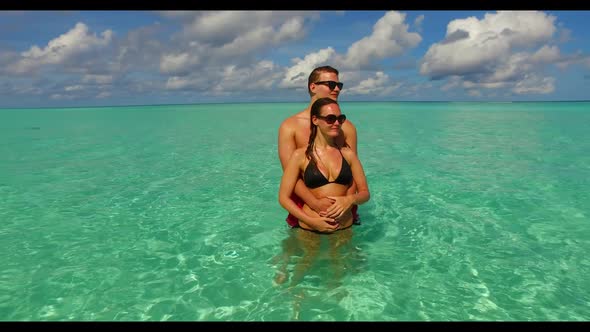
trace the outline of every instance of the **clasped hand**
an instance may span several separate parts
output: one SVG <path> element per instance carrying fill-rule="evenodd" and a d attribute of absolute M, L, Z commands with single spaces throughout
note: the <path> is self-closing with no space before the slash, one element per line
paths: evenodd
<path fill-rule="evenodd" d="M 347 211 L 351 208 L 353 204 L 353 200 L 348 196 L 328 196 L 327 199 L 329 199 L 332 203 L 328 208 L 319 212 L 319 216 L 338 219 L 340 217 Z"/>

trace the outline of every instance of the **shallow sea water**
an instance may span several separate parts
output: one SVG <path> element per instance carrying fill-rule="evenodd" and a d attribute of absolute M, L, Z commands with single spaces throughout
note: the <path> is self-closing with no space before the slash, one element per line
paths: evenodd
<path fill-rule="evenodd" d="M 342 110 L 357 127 L 359 154 L 369 181 L 371 200 L 359 208 L 362 224 L 353 228 L 348 242 L 332 251 L 336 235 L 307 239 L 319 247 L 318 255 L 310 258 L 308 244 L 285 224 L 286 213 L 276 200 L 281 172 L 277 154 L 277 131 L 281 120 L 307 106 L 301 103 L 172 105 L 98 108 L 0 110 L 0 247 L 0 320 L 213 321 L 476 321 L 583 320 L 590 319 L 590 190 L 590 107 L 589 103 L 341 103 Z M 282 270 L 287 279 L 281 285 L 275 280 Z"/>

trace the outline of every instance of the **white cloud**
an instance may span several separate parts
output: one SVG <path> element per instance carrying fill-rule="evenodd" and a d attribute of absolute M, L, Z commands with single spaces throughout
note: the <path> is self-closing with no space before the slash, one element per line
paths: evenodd
<path fill-rule="evenodd" d="M 391 83 L 388 75 L 380 71 L 375 73 L 375 76 L 366 79 L 362 81 L 357 85 L 345 90 L 345 93 L 355 95 L 387 95 L 400 87 L 402 83 Z"/>
<path fill-rule="evenodd" d="M 560 51 L 558 47 L 545 45 L 529 57 L 531 61 L 537 63 L 551 63 L 555 62 L 560 59 Z"/>
<path fill-rule="evenodd" d="M 295 64 L 291 67 L 287 68 L 285 75 L 279 86 L 285 88 L 299 88 L 307 90 L 307 82 L 309 75 L 313 69 L 319 66 L 327 64 L 328 60 L 334 57 L 335 51 L 333 48 L 329 47 L 307 55 L 302 59 L 296 58 L 291 61 Z"/>
<path fill-rule="evenodd" d="M 198 53 L 200 57 L 226 62 L 226 58 L 234 58 L 257 52 L 264 49 L 268 49 L 284 43 L 302 38 L 306 35 L 306 20 L 313 20 L 319 15 L 315 12 L 277 11 L 200 11 L 191 13 L 179 12 L 167 12 L 163 14 L 168 17 L 180 19 L 183 23 L 183 31 L 179 36 L 188 45 L 195 43 L 202 45 Z"/>
<path fill-rule="evenodd" d="M 353 86 L 356 81 L 362 80 L 358 69 L 371 68 L 374 62 L 389 57 L 400 55 L 408 49 L 416 46 L 422 39 L 418 33 L 408 31 L 408 25 L 404 23 L 406 15 L 393 11 L 388 12 L 375 23 L 372 34 L 355 42 L 349 47 L 346 55 L 337 54 L 333 47 L 328 47 L 311 53 L 302 58 L 296 58 L 291 61 L 295 64 L 288 68 L 279 86 L 285 88 L 295 88 L 306 89 L 308 75 L 314 68 L 324 65 L 333 65 L 340 71 L 340 80 L 347 80 L 347 85 Z M 380 70 L 374 77 L 367 78 L 351 88 L 347 88 L 344 93 L 359 94 L 386 94 L 398 88 L 400 84 L 393 84 L 386 86 L 380 84 L 389 78 Z M 420 23 L 423 18 L 418 17 L 416 22 Z"/>
<path fill-rule="evenodd" d="M 166 83 L 165 88 L 169 90 L 181 90 L 187 88 L 193 87 L 198 85 L 198 80 L 195 80 L 190 78 L 173 76 L 174 77 L 169 77 Z"/>
<path fill-rule="evenodd" d="M 495 14 L 486 14 L 482 20 L 472 17 L 454 20 L 449 23 L 447 27 L 446 39 L 441 42 L 433 44 L 428 50 L 423 59 L 420 69 L 421 74 L 435 78 L 439 78 L 455 75 L 467 75 L 493 71 L 503 62 L 510 58 L 510 53 L 517 49 L 524 47 L 533 47 L 540 43 L 549 41 L 556 29 L 554 25 L 555 17 L 541 12 L 523 11 L 515 12 L 499 12 Z"/>
<path fill-rule="evenodd" d="M 295 17 L 289 19 L 278 26 L 266 25 L 261 25 L 255 26 L 238 34 L 232 41 L 227 43 L 220 47 L 218 51 L 223 56 L 234 56 L 243 54 L 247 54 L 262 48 L 280 44 L 284 42 L 298 39 L 304 36 L 303 23 L 303 18 L 299 17 Z"/>
<path fill-rule="evenodd" d="M 266 61 L 261 61 L 249 67 L 239 68 L 237 66 L 233 65 L 226 66 L 223 71 L 222 78 L 219 83 L 213 86 L 211 93 L 215 95 L 225 95 L 234 94 L 239 91 L 268 90 L 273 87 L 283 74 L 282 70 L 271 61 L 264 60 Z"/>
<path fill-rule="evenodd" d="M 82 81 L 84 83 L 109 84 L 113 83 L 113 75 L 105 75 L 91 74 L 87 74 L 83 76 Z"/>
<path fill-rule="evenodd" d="M 403 23 L 406 15 L 394 11 L 390 11 L 377 21 L 373 28 L 373 33 L 369 36 L 361 39 L 350 46 L 344 60 L 343 64 L 355 68 L 365 66 L 369 64 L 374 60 L 379 60 L 388 57 L 392 57 L 401 54 L 409 48 L 415 47 L 422 39 L 418 33 L 408 32 L 408 25 Z"/>
<path fill-rule="evenodd" d="M 469 95 L 473 97 L 481 97 L 482 95 L 481 91 L 477 90 L 469 90 L 467 91 L 468 95 Z"/>
<path fill-rule="evenodd" d="M 455 88 L 460 86 L 462 81 L 461 77 L 457 76 L 451 76 L 446 82 L 445 84 L 441 86 L 441 90 L 444 91 L 449 91 Z"/>
<path fill-rule="evenodd" d="M 340 70 L 340 80 L 350 80 L 349 83 L 354 84 L 354 80 L 359 79 L 358 70 L 370 66 L 375 61 L 401 54 L 409 48 L 414 47 L 421 41 L 420 34 L 408 32 L 408 25 L 403 23 L 406 15 L 393 11 L 389 11 L 373 25 L 373 31 L 371 35 L 353 43 L 349 48 L 346 55 L 339 55 L 331 46 L 306 55 L 303 59 L 297 57 L 291 61 L 295 64 L 288 68 L 284 77 L 279 86 L 285 88 L 295 88 L 306 89 L 308 76 L 313 69 L 322 65 L 334 65 Z M 355 93 L 362 94 L 363 88 L 359 87 Z M 367 80 L 375 80 L 373 77 Z M 397 87 L 389 87 L 394 89 Z"/>
<path fill-rule="evenodd" d="M 284 39 L 288 40 L 292 39 L 293 35 L 297 35 L 302 32 L 303 27 L 302 23 L 305 18 L 314 18 L 318 16 L 318 12 L 276 11 L 202 11 L 198 12 L 193 12 L 193 16 L 180 13 L 178 16 L 183 18 L 187 23 L 184 28 L 184 34 L 187 39 L 196 39 L 204 43 L 209 43 L 214 46 L 229 44 L 238 37 L 249 32 L 268 28 L 280 35 L 273 41 L 278 42 Z"/>
<path fill-rule="evenodd" d="M 452 81 L 442 87 L 443 92 L 455 87 L 462 81 L 462 87 L 468 90 L 467 93 L 473 96 L 480 96 L 478 89 L 507 89 L 517 94 L 546 94 L 555 91 L 555 79 L 551 77 L 542 77 L 541 71 L 549 64 L 563 63 L 564 59 L 557 46 L 549 45 L 556 30 L 554 22 L 556 18 L 542 12 L 524 11 L 515 12 L 499 12 L 495 14 L 487 14 L 480 20 L 474 17 L 454 20 L 448 24 L 446 36 L 444 40 L 431 46 L 423 58 L 420 70 L 421 74 L 427 75 L 434 79 L 450 77 Z"/>
<path fill-rule="evenodd" d="M 414 27 L 419 31 L 423 30 L 422 29 L 422 24 L 424 20 L 425 16 L 426 15 L 420 15 L 416 17 L 414 21 Z"/>
<path fill-rule="evenodd" d="M 176 75 L 185 75 L 189 73 L 192 67 L 199 63 L 199 58 L 197 54 L 186 52 L 182 52 L 175 54 L 163 54 L 160 63 L 160 70 L 162 73 Z"/>
<path fill-rule="evenodd" d="M 480 82 L 464 81 L 462 85 L 463 85 L 464 88 L 471 89 L 479 88 L 492 89 L 496 89 L 505 87 L 509 84 L 505 82 L 494 82 L 490 83 Z"/>
<path fill-rule="evenodd" d="M 79 21 L 74 28 L 54 39 L 48 42 L 47 46 L 41 48 L 36 45 L 32 46 L 29 50 L 21 53 L 21 57 L 9 70 L 13 73 L 28 73 L 44 65 L 52 65 L 63 64 L 74 57 L 81 54 L 105 47 L 111 42 L 113 34 L 112 30 L 106 30 L 101 33 L 101 37 L 97 37 L 96 34 L 89 34 L 87 26 Z"/>
<path fill-rule="evenodd" d="M 101 99 L 110 97 L 111 96 L 111 92 L 105 91 L 101 92 L 96 96 L 97 99 Z"/>
<path fill-rule="evenodd" d="M 75 98 L 75 97 L 71 95 L 57 94 L 52 94 L 50 97 L 50 99 L 57 100 L 71 100 Z"/>
<path fill-rule="evenodd" d="M 528 75 L 524 79 L 516 84 L 512 90 L 514 93 L 521 94 L 528 94 L 532 93 L 539 94 L 547 94 L 553 92 L 555 89 L 555 79 L 552 77 L 540 77 L 536 75 Z"/>
<path fill-rule="evenodd" d="M 179 53 L 183 51 L 173 52 L 178 47 L 171 44 L 171 40 L 157 40 L 158 36 L 165 28 L 159 24 L 155 24 L 148 26 L 143 26 L 130 31 L 121 39 L 117 43 L 117 49 L 114 55 L 114 61 L 112 65 L 113 70 L 118 73 L 128 71 L 150 71 L 158 68 L 164 52 L 168 54 Z"/>
<path fill-rule="evenodd" d="M 83 90 L 84 88 L 84 86 L 80 85 L 73 85 L 71 86 L 66 86 L 64 89 L 64 90 L 69 92 L 70 91 L 76 91 Z"/>

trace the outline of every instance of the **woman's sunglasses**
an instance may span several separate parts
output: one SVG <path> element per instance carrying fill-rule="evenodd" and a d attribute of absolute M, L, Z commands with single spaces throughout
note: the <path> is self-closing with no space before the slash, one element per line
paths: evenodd
<path fill-rule="evenodd" d="M 317 119 L 318 118 L 325 120 L 327 124 L 334 124 L 337 119 L 341 125 L 343 123 L 346 121 L 346 115 L 342 114 L 338 116 L 334 115 L 335 114 L 331 114 L 326 116 L 317 115 Z"/>
<path fill-rule="evenodd" d="M 328 81 L 319 81 L 313 83 L 316 84 L 327 85 L 328 86 L 330 90 L 334 90 L 337 85 L 338 87 L 341 91 L 343 87 L 343 83 L 342 82 Z"/>

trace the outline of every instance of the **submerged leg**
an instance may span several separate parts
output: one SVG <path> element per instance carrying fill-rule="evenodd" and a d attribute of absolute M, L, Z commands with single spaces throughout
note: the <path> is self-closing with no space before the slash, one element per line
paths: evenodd
<path fill-rule="evenodd" d="M 342 258 L 347 254 L 345 249 L 352 239 L 352 227 L 351 227 L 331 235 L 329 239 L 329 247 L 330 261 L 333 274 L 328 283 L 330 290 L 338 287 L 342 284 L 341 281 L 346 271 L 346 260 Z"/>
<path fill-rule="evenodd" d="M 305 274 L 313 264 L 313 263 L 319 252 L 321 241 L 321 235 L 316 233 L 301 229 L 296 229 L 297 237 L 299 245 L 303 248 L 303 256 L 296 265 L 294 269 L 294 273 L 291 282 L 291 287 L 297 284 L 304 278 Z"/>

